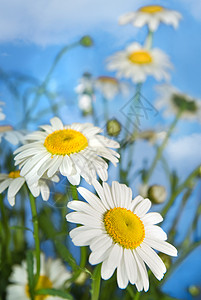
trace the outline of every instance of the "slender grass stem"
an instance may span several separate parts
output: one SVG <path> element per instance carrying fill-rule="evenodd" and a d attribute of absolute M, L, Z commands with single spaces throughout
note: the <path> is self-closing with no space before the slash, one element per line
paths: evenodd
<path fill-rule="evenodd" d="M 39 231 L 38 223 L 37 212 L 35 198 L 30 192 L 29 195 L 30 203 L 32 214 L 32 219 L 34 230 L 34 234 L 33 234 L 35 242 L 35 246 L 36 260 L 36 269 L 35 280 L 34 284 L 36 287 L 40 274 L 40 248 Z"/>

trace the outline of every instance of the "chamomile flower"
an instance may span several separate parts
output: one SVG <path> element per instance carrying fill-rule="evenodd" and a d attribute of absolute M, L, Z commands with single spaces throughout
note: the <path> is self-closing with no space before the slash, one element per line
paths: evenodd
<path fill-rule="evenodd" d="M 20 143 L 24 143 L 24 136 L 26 133 L 26 131 L 24 130 L 13 130 L 13 127 L 9 125 L 2 125 L 4 126 L 0 126 L 0 143 L 2 139 L 3 138 L 13 145 L 16 145 Z"/>
<path fill-rule="evenodd" d="M 43 200 L 46 201 L 48 200 L 50 195 L 50 191 L 48 185 L 48 181 L 57 182 L 59 181 L 59 176 L 55 175 L 47 180 L 45 177 L 41 178 L 36 182 L 35 183 L 31 183 L 28 181 L 26 181 L 25 177 L 21 176 L 19 170 L 15 171 L 13 171 L 7 174 L 5 173 L 0 174 L 0 193 L 4 192 L 8 187 L 7 197 L 8 201 L 12 207 L 15 203 L 15 197 L 16 195 L 24 184 L 27 183 L 29 189 L 33 195 L 34 197 L 38 197 L 41 194 Z"/>
<path fill-rule="evenodd" d="M 63 288 L 65 285 L 65 281 L 71 278 L 71 272 L 67 271 L 65 267 L 60 259 L 54 259 L 49 258 L 46 260 L 44 255 L 45 254 L 41 253 L 41 267 L 40 276 L 35 290 L 52 288 L 59 289 Z M 27 300 L 31 299 L 29 291 L 28 280 L 27 266 L 26 261 L 23 261 L 21 265 L 14 265 L 9 281 L 13 283 L 7 286 L 7 300 Z M 59 300 L 64 299 L 57 296 L 43 295 L 36 295 L 34 299 L 37 300 Z M 34 270 L 36 267 L 36 263 L 34 259 Z"/>
<path fill-rule="evenodd" d="M 120 146 L 117 142 L 100 135 L 98 134 L 103 130 L 98 127 L 94 127 L 92 124 L 88 123 L 83 124 L 79 123 L 74 123 L 70 125 L 64 125 L 59 118 L 55 117 L 50 120 L 51 125 L 40 126 L 44 131 L 37 131 L 27 136 L 28 144 L 17 149 L 13 154 L 17 154 L 15 158 L 17 164 L 21 169 L 21 176 L 24 176 L 32 182 L 36 182 L 46 171 L 48 177 L 52 177 L 58 171 L 69 180 L 72 185 L 79 185 L 81 175 L 90 185 L 93 178 L 96 178 L 96 172 L 103 181 L 107 180 L 108 175 L 107 171 L 108 165 L 103 158 L 105 158 L 110 161 L 115 165 L 118 162 L 119 154 L 110 148 L 117 148 Z"/>
<path fill-rule="evenodd" d="M 93 110 L 92 104 L 92 100 L 93 101 L 91 96 L 87 94 L 81 94 L 78 99 L 78 105 L 80 109 L 83 113 L 85 115 L 91 114 Z"/>
<path fill-rule="evenodd" d="M 146 81 L 147 76 L 153 76 L 159 81 L 163 79 L 168 80 L 169 76 L 167 70 L 172 68 L 172 66 L 167 55 L 159 49 L 156 48 L 149 50 L 142 46 L 136 42 L 135 42 L 130 45 L 124 50 L 118 52 L 112 56 L 108 58 L 108 69 L 111 71 L 117 71 L 117 76 L 120 77 L 131 78 L 134 83 L 138 83 Z"/>
<path fill-rule="evenodd" d="M 157 91 L 159 96 L 156 102 L 156 107 L 159 109 L 164 109 L 164 116 L 167 117 L 172 115 L 173 114 L 177 115 L 181 110 L 181 118 L 191 120 L 196 120 L 201 121 L 201 100 L 196 99 L 184 93 L 183 93 L 176 88 L 172 86 L 165 84 L 163 85 L 157 86 Z"/>
<path fill-rule="evenodd" d="M 148 25 L 150 31 L 156 31 L 160 23 L 164 23 L 168 25 L 172 25 L 175 29 L 178 27 L 179 22 L 181 18 L 181 14 L 177 11 L 171 10 L 159 5 L 147 5 L 149 6 L 144 6 L 140 8 L 136 11 L 134 12 L 130 12 L 120 17 L 119 22 L 120 25 L 124 25 L 130 23 L 134 25 L 132 26 L 139 27 L 143 27 L 144 25 Z"/>
<path fill-rule="evenodd" d="M 116 78 L 108 76 L 99 76 L 95 81 L 95 85 L 96 89 L 100 91 L 102 93 L 106 100 L 112 100 L 117 94 L 121 93 L 124 95 L 128 94 L 128 86 L 126 83 L 118 81 Z"/>
<path fill-rule="evenodd" d="M 138 291 L 144 290 L 147 291 L 149 287 L 149 280 L 145 262 L 157 279 L 161 280 L 166 272 L 166 268 L 163 262 L 152 248 L 172 256 L 176 256 L 177 252 L 176 248 L 165 241 L 167 238 L 166 234 L 160 227 L 155 225 L 163 220 L 161 214 L 153 212 L 147 213 L 151 206 L 151 200 L 138 196 L 132 201 L 132 191 L 126 185 L 113 181 L 111 187 L 105 182 L 102 187 L 97 181 L 93 181 L 93 183 L 99 198 L 85 188 L 79 187 L 78 192 L 88 203 L 81 201 L 72 201 L 67 204 L 69 208 L 75 210 L 67 215 L 67 221 L 83 225 L 70 231 L 70 236 L 73 242 L 77 246 L 89 246 L 92 252 L 89 257 L 89 262 L 93 265 L 102 263 L 101 270 L 101 277 L 106 280 L 110 278 L 117 268 L 117 281 L 119 288 L 125 289 L 129 282 L 136 285 Z"/>

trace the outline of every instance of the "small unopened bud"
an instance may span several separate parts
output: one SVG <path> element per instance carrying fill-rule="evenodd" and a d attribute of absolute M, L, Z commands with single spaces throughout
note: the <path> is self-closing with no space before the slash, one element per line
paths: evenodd
<path fill-rule="evenodd" d="M 80 40 L 80 44 L 85 47 L 91 47 L 93 45 L 93 41 L 90 36 L 86 35 L 87 36 L 83 36 Z"/>
<path fill-rule="evenodd" d="M 169 269 L 172 263 L 171 257 L 163 253 L 159 253 L 160 258 L 161 258 L 165 265 L 167 270 Z"/>
<path fill-rule="evenodd" d="M 194 297 L 197 297 L 200 293 L 200 288 L 194 285 L 192 285 L 188 287 L 188 290 L 190 294 Z"/>
<path fill-rule="evenodd" d="M 115 119 L 111 119 L 113 120 L 109 120 L 107 123 L 107 132 L 109 136 L 118 136 L 121 130 L 121 124 Z"/>
<path fill-rule="evenodd" d="M 79 285 L 84 285 L 84 284 L 88 277 L 88 274 L 85 272 L 81 272 L 80 274 L 75 281 L 76 284 Z"/>
<path fill-rule="evenodd" d="M 165 187 L 161 185 L 151 185 L 153 186 L 149 187 L 148 192 L 148 197 L 152 202 L 154 204 L 160 204 L 164 202 L 166 200 L 167 194 Z"/>

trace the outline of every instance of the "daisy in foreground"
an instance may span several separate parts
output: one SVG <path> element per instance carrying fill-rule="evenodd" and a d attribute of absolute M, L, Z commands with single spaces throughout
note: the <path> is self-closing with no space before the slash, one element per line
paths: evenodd
<path fill-rule="evenodd" d="M 4 173 L 0 174 L 0 193 L 4 192 L 8 187 L 7 197 L 8 201 L 12 207 L 13 206 L 15 205 L 15 197 L 21 188 L 25 183 L 26 182 L 29 189 L 33 195 L 34 197 L 38 197 L 41 194 L 43 200 L 46 201 L 49 199 L 50 193 L 48 182 L 58 182 L 59 178 L 56 174 L 52 177 L 47 179 L 47 177 L 43 176 L 38 182 L 30 184 L 28 180 L 27 183 L 25 177 L 21 176 L 19 170 L 17 170 L 9 173 L 8 174 Z"/>
<path fill-rule="evenodd" d="M 106 182 L 108 175 L 107 171 L 108 165 L 103 158 L 105 158 L 110 161 L 115 165 L 118 162 L 119 154 L 110 148 L 119 148 L 119 144 L 117 142 L 100 135 L 99 134 L 103 129 L 96 127 L 89 123 L 82 124 L 80 123 L 73 123 L 70 125 L 63 125 L 62 121 L 59 118 L 55 117 L 50 120 L 51 125 L 44 125 L 40 127 L 44 130 L 42 131 L 37 131 L 27 135 L 26 139 L 29 143 L 17 149 L 13 154 L 17 154 L 15 158 L 15 164 L 21 168 L 20 174 L 32 182 L 36 182 L 46 171 L 48 177 L 52 177 L 58 170 L 64 176 L 66 176 L 70 183 L 74 185 L 78 185 L 80 181 L 80 175 L 90 184 L 96 176 L 96 172 L 101 179 Z"/>
<path fill-rule="evenodd" d="M 67 271 L 65 267 L 60 259 L 56 259 L 54 260 L 49 257 L 46 261 L 44 254 L 41 254 L 41 267 L 40 276 L 35 290 L 51 288 L 60 289 L 65 286 L 65 281 L 71 278 L 71 273 Z M 7 300 L 27 300 L 31 299 L 29 292 L 28 281 L 27 266 L 26 261 L 23 261 L 21 265 L 15 265 L 11 274 L 9 281 L 13 283 L 9 285 L 7 289 Z M 64 298 L 50 296 L 46 295 L 36 295 L 34 300 L 59 300 Z M 35 266 L 35 260 L 34 263 Z"/>
<path fill-rule="evenodd" d="M 136 11 L 134 12 L 130 12 L 124 15 L 119 18 L 119 23 L 120 25 L 124 25 L 130 23 L 134 25 L 132 26 L 138 27 L 142 27 L 147 24 L 149 28 L 150 31 L 156 31 L 160 23 L 160 22 L 164 23 L 168 25 L 172 25 L 175 29 L 178 27 L 179 22 L 181 18 L 181 14 L 179 12 L 172 10 L 170 10 L 162 6 L 158 5 L 150 5 L 148 6 L 144 6 L 140 8 Z"/>
<path fill-rule="evenodd" d="M 159 49 L 154 48 L 154 49 L 149 50 L 142 46 L 136 42 L 134 42 L 128 46 L 125 50 L 118 52 L 112 56 L 108 58 L 108 70 L 113 71 L 117 71 L 117 76 L 120 77 L 131 78 L 134 83 L 138 83 L 146 81 L 147 76 L 151 75 L 155 77 L 158 81 L 163 79 L 168 80 L 169 76 L 167 70 L 172 68 L 172 66 L 167 55 Z"/>
<path fill-rule="evenodd" d="M 158 280 L 162 279 L 166 270 L 164 263 L 152 248 L 169 255 L 173 256 L 177 256 L 177 251 L 175 247 L 165 241 L 167 238 L 166 234 L 160 227 L 155 225 L 163 220 L 161 214 L 154 212 L 147 213 L 151 206 L 151 200 L 138 196 L 132 201 L 132 191 L 126 185 L 113 181 L 111 187 L 105 182 L 102 187 L 97 181 L 92 181 L 99 198 L 85 188 L 79 187 L 78 192 L 88 203 L 81 201 L 72 201 L 67 204 L 69 208 L 75 210 L 66 216 L 67 221 L 84 225 L 70 231 L 70 236 L 73 242 L 77 246 L 89 246 L 92 252 L 89 257 L 89 262 L 93 265 L 102 263 L 101 272 L 101 277 L 106 280 L 110 278 L 117 268 L 117 282 L 119 287 L 123 289 L 126 288 L 129 282 L 136 285 L 138 291 L 149 289 L 149 282 L 147 270 L 145 264 L 145 262 Z"/>

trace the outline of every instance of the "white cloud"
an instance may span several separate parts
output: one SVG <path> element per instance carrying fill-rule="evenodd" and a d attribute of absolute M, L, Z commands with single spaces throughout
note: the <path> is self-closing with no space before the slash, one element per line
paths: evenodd
<path fill-rule="evenodd" d="M 186 9 L 191 13 L 193 17 L 197 19 L 199 21 L 201 21 L 201 1 L 199 0 L 180 0 L 181 4 L 184 5 L 185 5 Z"/>
<path fill-rule="evenodd" d="M 180 174 L 185 177 L 190 172 L 201 163 L 201 153 L 200 149 L 201 141 L 201 134 L 196 133 L 189 136 L 184 137 L 180 138 L 176 141 L 172 140 L 169 143 L 166 150 L 166 157 L 170 163 L 171 166 L 175 166 Z"/>
<path fill-rule="evenodd" d="M 80 36 L 92 32 L 98 27 L 106 31 L 112 30 L 112 27 L 117 25 L 118 18 L 121 14 L 131 10 L 131 6 L 133 10 L 140 5 L 140 0 L 139 0 L 134 3 L 130 0 L 118 1 L 117 6 L 115 1 L 101 0 L 47 0 L 37 0 L 33 1 L 21 0 L 10 0 L 8 1 L 0 0 L 0 42 L 9 42 L 15 40 L 21 40 L 41 45 L 45 45 L 61 43 L 65 43 L 76 36 Z"/>

